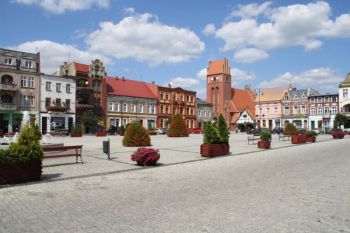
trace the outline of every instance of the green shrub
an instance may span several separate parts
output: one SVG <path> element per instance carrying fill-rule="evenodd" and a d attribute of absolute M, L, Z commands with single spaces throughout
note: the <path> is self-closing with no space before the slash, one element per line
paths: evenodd
<path fill-rule="evenodd" d="M 260 139 L 264 141 L 270 141 L 271 139 L 271 134 L 270 132 L 266 130 L 262 130 L 260 133 Z"/>
<path fill-rule="evenodd" d="M 72 132 L 81 133 L 81 123 L 80 122 L 76 122 L 75 126 L 73 127 Z"/>
<path fill-rule="evenodd" d="M 24 162 L 34 160 L 43 160 L 43 152 L 40 144 L 40 140 L 39 135 L 35 127 L 28 123 L 25 126 L 22 131 L 19 135 L 17 142 L 10 145 L 9 149 L 5 150 L 0 150 L 0 165 L 5 164 L 17 162 Z"/>
<path fill-rule="evenodd" d="M 220 114 L 218 121 L 218 128 L 220 135 L 221 139 L 221 143 L 226 143 L 224 144 L 228 143 L 229 139 L 229 136 L 230 134 L 226 124 L 226 122 L 223 116 Z"/>
<path fill-rule="evenodd" d="M 149 137 L 147 130 L 139 123 L 140 122 L 130 123 L 126 130 L 124 136 L 123 141 L 123 145 L 127 147 L 146 146 L 151 146 L 151 142 L 150 135 Z"/>
<path fill-rule="evenodd" d="M 291 135 L 296 134 L 297 130 L 295 126 L 291 123 L 289 123 L 285 126 L 284 133 L 284 134 L 289 135 Z"/>
<path fill-rule="evenodd" d="M 174 115 L 172 119 L 167 133 L 168 137 L 188 137 L 188 130 L 186 126 L 186 124 L 181 115 L 177 114 L 178 115 Z"/>
<path fill-rule="evenodd" d="M 204 144 L 219 144 L 223 141 L 219 131 L 216 125 L 216 123 L 206 122 L 205 124 L 203 136 L 203 140 Z"/>
<path fill-rule="evenodd" d="M 306 131 L 305 134 L 307 137 L 316 137 L 317 135 L 318 134 L 314 131 Z"/>

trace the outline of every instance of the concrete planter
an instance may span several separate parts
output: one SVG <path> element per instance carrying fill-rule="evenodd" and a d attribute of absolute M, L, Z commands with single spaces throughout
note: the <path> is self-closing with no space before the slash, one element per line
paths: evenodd
<path fill-rule="evenodd" d="M 103 137 L 107 135 L 107 132 L 101 132 L 103 131 L 99 132 L 96 132 L 96 137 Z"/>
<path fill-rule="evenodd" d="M 80 132 L 71 132 L 70 135 L 70 137 L 82 137 L 82 133 Z"/>
<path fill-rule="evenodd" d="M 262 141 L 258 141 L 258 148 L 261 149 L 270 149 L 271 145 L 271 142 L 268 140 L 260 140 Z"/>
<path fill-rule="evenodd" d="M 229 153 L 229 144 L 201 144 L 200 148 L 200 152 L 202 157 L 213 157 L 217 156 L 228 155 Z"/>
<path fill-rule="evenodd" d="M 306 135 L 293 135 L 292 134 L 291 139 L 292 144 L 296 144 L 305 143 L 307 142 L 307 139 Z"/>
<path fill-rule="evenodd" d="M 314 143 L 316 142 L 316 137 L 314 136 L 310 137 L 307 137 L 307 142 Z"/>
<path fill-rule="evenodd" d="M 17 183 L 24 182 L 39 180 L 40 180 L 42 172 L 42 161 L 38 160 L 30 160 L 32 161 L 24 162 L 18 162 L 4 165 L 0 165 L 0 185 L 5 184 Z"/>

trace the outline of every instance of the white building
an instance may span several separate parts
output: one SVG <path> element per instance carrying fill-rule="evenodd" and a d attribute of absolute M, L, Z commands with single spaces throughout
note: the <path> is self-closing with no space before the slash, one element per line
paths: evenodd
<path fill-rule="evenodd" d="M 346 115 L 346 116 L 350 116 L 350 93 L 349 95 L 350 89 L 350 73 L 348 73 L 346 78 L 345 79 L 339 86 L 339 103 L 340 113 Z"/>
<path fill-rule="evenodd" d="M 75 113 L 76 91 L 76 83 L 74 77 L 68 76 L 61 76 L 47 75 L 43 74 L 41 77 L 40 109 L 40 128 L 42 133 L 45 134 L 51 132 L 66 130 L 70 131 L 75 124 Z"/>

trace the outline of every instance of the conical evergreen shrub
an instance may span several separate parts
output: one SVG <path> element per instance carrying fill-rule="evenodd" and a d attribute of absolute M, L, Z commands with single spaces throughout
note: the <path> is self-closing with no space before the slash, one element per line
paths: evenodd
<path fill-rule="evenodd" d="M 147 130 L 138 122 L 133 123 L 129 124 L 125 132 L 123 140 L 123 146 L 130 147 L 147 146 L 151 146 L 151 142 L 150 135 L 149 137 Z"/>
<path fill-rule="evenodd" d="M 174 115 L 171 121 L 171 123 L 169 127 L 167 135 L 169 136 L 167 137 L 188 137 L 188 130 L 185 122 L 180 114 L 175 114 L 177 115 Z"/>

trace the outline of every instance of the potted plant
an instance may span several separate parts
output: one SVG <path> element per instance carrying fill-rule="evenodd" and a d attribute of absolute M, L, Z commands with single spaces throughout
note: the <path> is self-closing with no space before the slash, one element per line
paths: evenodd
<path fill-rule="evenodd" d="M 82 137 L 81 126 L 79 122 L 76 122 L 76 123 L 72 130 L 70 134 L 70 137 Z"/>
<path fill-rule="evenodd" d="M 131 160 L 134 161 L 136 161 L 137 165 L 142 166 L 155 166 L 160 158 L 159 150 L 158 149 L 148 148 L 140 147 L 142 148 L 138 148 L 131 156 Z"/>
<path fill-rule="evenodd" d="M 106 136 L 107 134 L 107 132 L 102 130 L 104 129 L 104 122 L 101 120 L 100 120 L 97 122 L 98 126 L 98 131 L 96 133 L 96 137 Z"/>
<path fill-rule="evenodd" d="M 317 133 L 314 131 L 306 131 L 305 136 L 306 134 L 307 142 L 311 142 L 314 143 L 316 141 Z"/>
<path fill-rule="evenodd" d="M 260 139 L 262 140 L 258 141 L 258 148 L 261 149 L 270 149 L 271 145 L 271 133 L 266 130 L 262 130 L 260 133 Z"/>
<path fill-rule="evenodd" d="M 203 136 L 203 144 L 201 144 L 200 149 L 201 156 L 206 157 L 211 157 L 225 155 L 229 154 L 229 142 L 228 144 L 229 136 L 229 132 L 227 128 L 225 120 L 221 114 L 217 123 L 206 122 L 205 124 Z"/>
<path fill-rule="evenodd" d="M 42 170 L 42 165 L 43 153 L 42 149 L 40 145 L 40 135 L 36 133 L 36 130 L 28 123 L 23 129 L 18 138 L 17 142 L 10 145 L 9 149 L 5 150 L 0 150 L 0 184 L 16 183 L 30 181 L 38 180 L 41 178 Z"/>
<path fill-rule="evenodd" d="M 333 130 L 331 134 L 332 134 L 334 140 L 335 139 L 343 139 L 345 134 L 343 130 L 339 129 L 334 129 L 336 130 Z"/>

